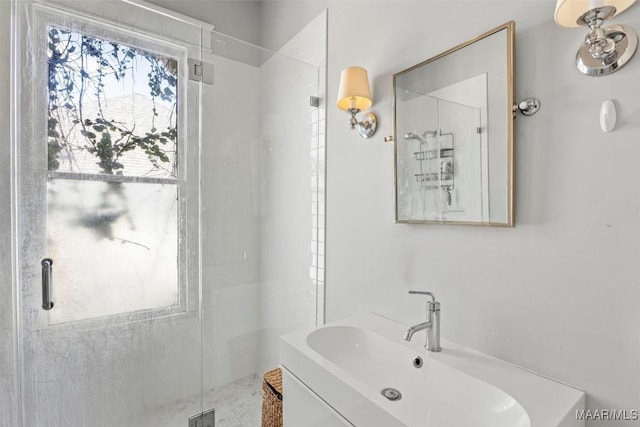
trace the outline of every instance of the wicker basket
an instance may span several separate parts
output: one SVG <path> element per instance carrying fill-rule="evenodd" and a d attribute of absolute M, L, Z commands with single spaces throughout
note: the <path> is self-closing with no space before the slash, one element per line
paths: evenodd
<path fill-rule="evenodd" d="M 282 373 L 280 368 L 276 368 L 276 369 L 266 372 L 263 377 L 263 383 L 262 387 L 263 391 L 262 414 L 262 427 L 283 427 L 283 421 L 282 387 Z"/>

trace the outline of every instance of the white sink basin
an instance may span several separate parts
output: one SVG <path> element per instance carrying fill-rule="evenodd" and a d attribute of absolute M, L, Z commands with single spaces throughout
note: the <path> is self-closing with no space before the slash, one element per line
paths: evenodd
<path fill-rule="evenodd" d="M 412 362 L 417 355 L 415 351 L 365 329 L 351 326 L 329 326 L 312 332 L 306 337 L 309 347 L 363 384 L 378 391 L 391 386 L 403 394 L 399 401 L 385 403 L 389 411 L 410 425 L 414 425 L 495 427 L 499 425 L 514 427 L 531 427 L 530 420 L 525 410 L 512 397 L 493 386 L 431 359 L 423 357 L 423 366 L 417 370 Z M 464 410 L 459 409 L 464 401 Z"/>
<path fill-rule="evenodd" d="M 532 373 L 505 362 L 443 340 L 441 353 L 427 352 L 424 348 L 424 333 L 415 335 L 411 344 L 402 340 L 407 327 L 374 314 L 334 323 L 318 329 L 286 335 L 281 339 L 281 364 L 333 409 L 356 426 L 371 427 L 415 426 L 428 427 L 564 427 L 584 426 L 584 422 L 576 422 L 575 411 L 584 408 L 584 393 L 575 389 Z M 382 396 L 381 391 L 389 387 L 396 389 L 403 395 L 400 400 L 392 401 Z M 419 355 L 424 363 L 420 368 L 414 367 L 413 361 Z"/>

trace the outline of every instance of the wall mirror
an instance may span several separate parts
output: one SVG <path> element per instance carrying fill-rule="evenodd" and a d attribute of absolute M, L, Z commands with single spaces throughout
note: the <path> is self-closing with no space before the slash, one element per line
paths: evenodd
<path fill-rule="evenodd" d="M 393 76 L 394 92 L 393 102 L 396 223 L 435 223 L 513 226 L 514 158 L 513 140 L 514 70 L 514 43 L 515 23 L 511 21 Z"/>

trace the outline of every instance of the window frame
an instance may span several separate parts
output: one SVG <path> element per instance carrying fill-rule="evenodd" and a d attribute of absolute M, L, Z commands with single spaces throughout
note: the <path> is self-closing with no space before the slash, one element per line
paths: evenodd
<path fill-rule="evenodd" d="M 189 116 L 197 116 L 195 123 L 199 123 L 199 110 L 196 115 L 193 110 L 199 108 L 197 89 L 192 88 L 193 83 L 188 82 L 188 70 L 189 46 L 180 45 L 162 36 L 141 31 L 116 22 L 79 13 L 71 14 L 52 5 L 34 4 L 33 58 L 25 58 L 27 70 L 35 74 L 32 109 L 35 119 L 32 125 L 33 147 L 25 149 L 37 158 L 35 165 L 30 165 L 37 173 L 37 197 L 43 197 L 46 201 L 47 184 L 51 179 L 66 179 L 114 182 L 175 185 L 178 197 L 176 229 L 177 233 L 177 303 L 171 306 L 150 308 L 61 323 L 49 323 L 48 315 L 44 323 L 41 316 L 34 316 L 42 320 L 33 322 L 35 327 L 67 327 L 90 328 L 183 315 L 191 316 L 197 314 L 199 297 L 200 220 L 195 208 L 199 206 L 199 161 L 188 160 L 199 148 L 199 127 L 195 126 Z M 110 41 L 177 60 L 177 105 L 176 178 L 165 178 L 52 171 L 48 170 L 47 137 L 48 85 L 48 27 L 63 29 Z M 187 145 L 188 138 L 195 138 L 198 143 L 191 147 Z M 198 272 L 193 274 L 188 271 L 194 263 Z M 43 215 L 47 215 L 45 202 Z M 193 191 L 194 184 L 198 186 L 197 191 Z"/>

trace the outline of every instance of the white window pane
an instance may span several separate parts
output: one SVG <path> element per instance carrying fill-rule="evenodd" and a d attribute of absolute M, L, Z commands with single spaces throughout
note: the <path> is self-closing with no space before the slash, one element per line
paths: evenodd
<path fill-rule="evenodd" d="M 177 174 L 176 162 L 177 116 L 177 63 L 175 59 L 101 38 L 56 27 L 48 27 L 48 168 L 55 171 L 167 178 L 175 178 Z"/>

